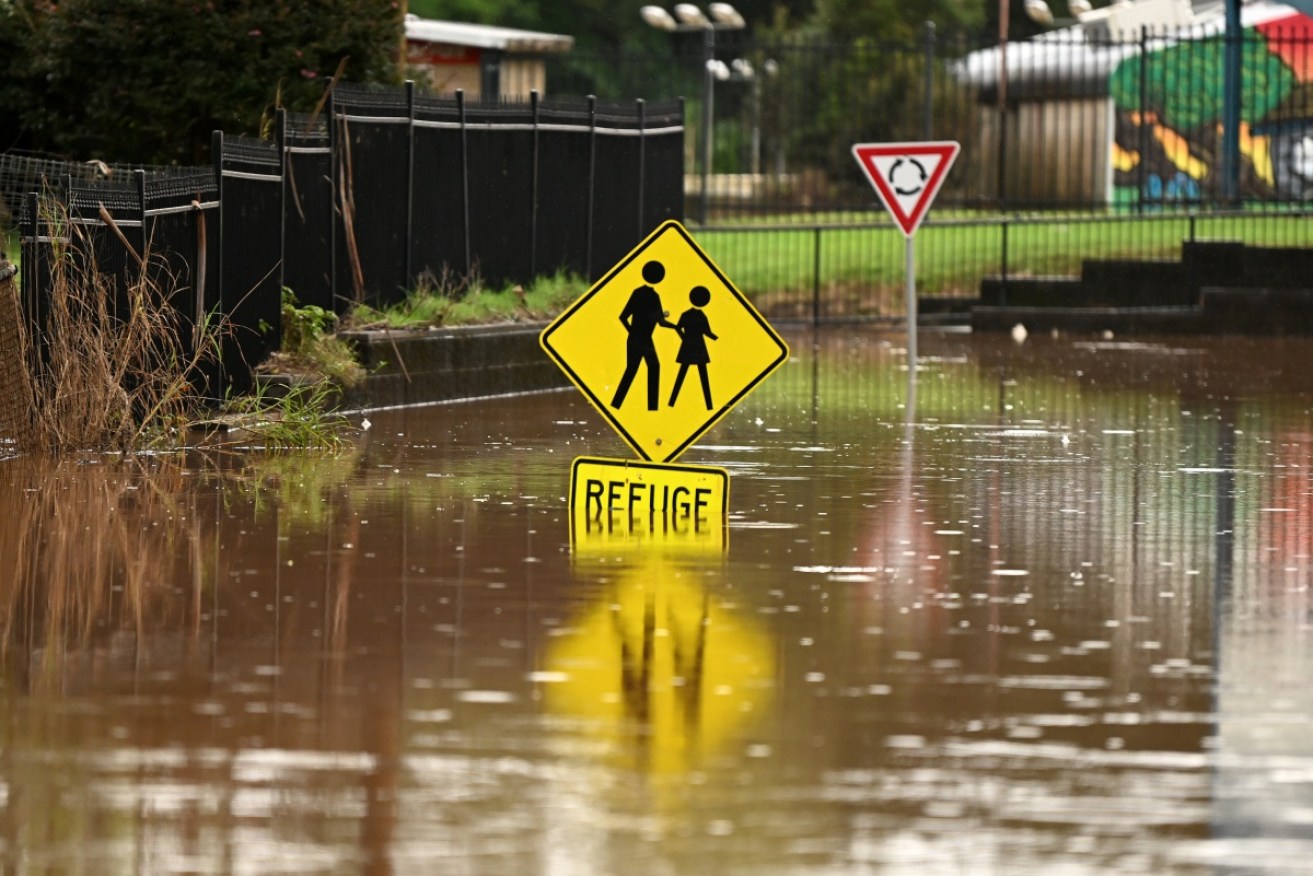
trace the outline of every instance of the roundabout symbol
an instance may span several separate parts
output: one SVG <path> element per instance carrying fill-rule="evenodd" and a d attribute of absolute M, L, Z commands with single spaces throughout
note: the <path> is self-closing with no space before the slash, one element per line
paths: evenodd
<path fill-rule="evenodd" d="M 898 196 L 902 197 L 913 196 L 919 193 L 923 189 L 928 178 L 928 174 L 924 166 L 917 158 L 908 156 L 896 159 L 888 171 L 888 181 Z"/>

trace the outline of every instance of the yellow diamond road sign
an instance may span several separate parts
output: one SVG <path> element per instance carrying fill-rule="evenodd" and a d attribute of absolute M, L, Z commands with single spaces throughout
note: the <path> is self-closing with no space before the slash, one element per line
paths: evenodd
<path fill-rule="evenodd" d="M 788 346 L 698 245 L 680 223 L 667 220 L 541 332 L 541 346 L 642 459 L 658 462 L 672 462 L 788 357 Z"/>

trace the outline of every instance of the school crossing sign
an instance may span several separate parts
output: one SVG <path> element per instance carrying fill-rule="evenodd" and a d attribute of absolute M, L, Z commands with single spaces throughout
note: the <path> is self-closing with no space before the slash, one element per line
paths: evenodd
<path fill-rule="evenodd" d="M 698 245 L 680 223 L 672 220 L 662 224 L 556 319 L 540 335 L 540 345 L 642 460 L 672 462 L 789 357 L 786 343 Z"/>

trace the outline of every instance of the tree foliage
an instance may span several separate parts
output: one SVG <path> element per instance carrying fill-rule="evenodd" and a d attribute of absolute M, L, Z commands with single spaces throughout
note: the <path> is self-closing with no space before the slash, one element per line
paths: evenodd
<path fill-rule="evenodd" d="M 399 4 L 390 0 L 62 0 L 0 0 L 0 115 L 13 123 L 1 127 L 0 149 L 20 146 L 66 154 L 74 158 L 158 163 L 203 161 L 212 131 L 255 133 L 276 104 L 303 110 L 312 109 L 339 64 L 345 62 L 346 76 L 356 81 L 394 81 L 402 31 Z"/>
<path fill-rule="evenodd" d="M 812 27 L 828 35 L 843 38 L 903 42 L 916 41 L 922 34 L 927 21 L 944 28 L 977 27 L 983 20 L 983 6 L 976 0 L 921 0 L 912 4 L 901 0 L 816 0 L 814 13 L 811 19 Z"/>

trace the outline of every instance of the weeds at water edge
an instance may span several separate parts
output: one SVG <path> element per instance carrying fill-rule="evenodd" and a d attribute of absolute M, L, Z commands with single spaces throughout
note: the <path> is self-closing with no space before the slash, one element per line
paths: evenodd
<path fill-rule="evenodd" d="M 52 230 L 45 319 L 35 335 L 17 307 L 17 292 L 11 281 L 6 281 L 0 314 L 19 351 L 15 358 L 29 379 L 10 382 L 27 414 L 5 424 L 19 450 L 59 456 L 82 450 L 131 452 L 196 444 L 192 427 L 216 421 L 213 412 L 218 353 L 228 325 L 207 311 L 191 321 L 175 304 L 196 293 L 168 271 L 166 259 L 147 248 L 139 254 L 103 208 L 100 219 L 121 242 L 129 263 L 118 279 L 97 269 L 94 243 L 80 226 L 69 222 L 58 205 L 50 205 L 46 221 Z M 335 448 L 343 441 L 336 432 L 345 421 L 331 413 L 336 388 L 327 384 L 296 389 L 277 399 L 261 394 L 227 401 L 226 426 L 260 436 L 266 446 Z M 215 444 L 208 435 L 199 444 Z M 230 443 L 224 435 L 216 444 Z"/>

